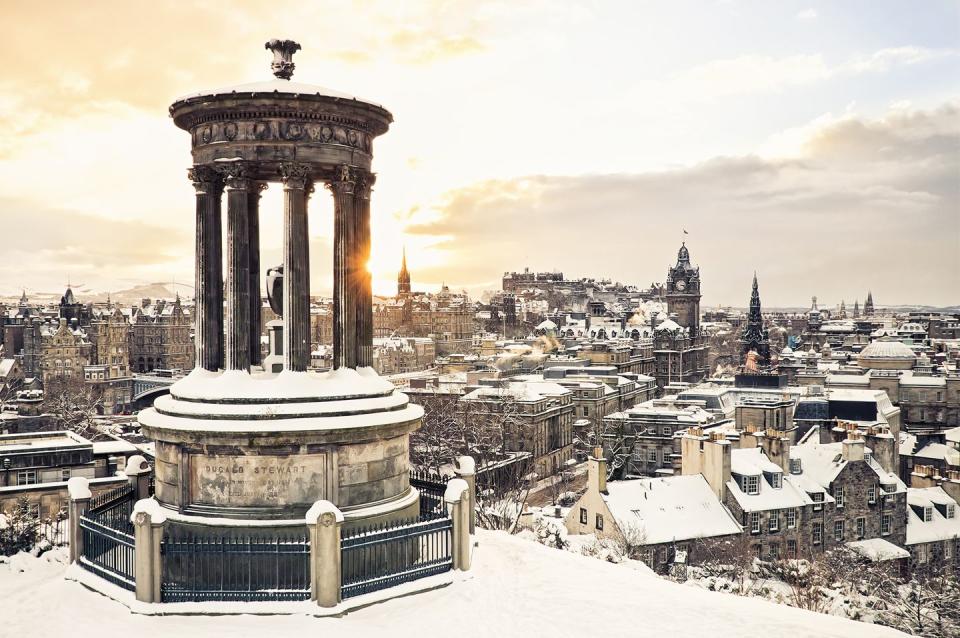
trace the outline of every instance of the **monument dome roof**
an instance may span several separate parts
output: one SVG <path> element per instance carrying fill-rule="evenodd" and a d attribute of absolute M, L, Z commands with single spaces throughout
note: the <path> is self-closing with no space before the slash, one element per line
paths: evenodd
<path fill-rule="evenodd" d="M 202 91 L 179 97 L 174 102 L 179 102 L 201 97 L 208 97 L 234 94 L 238 95 L 257 94 L 311 95 L 361 101 L 372 104 L 376 104 L 352 95 L 321 86 L 291 81 L 279 78 L 275 78 L 270 80 L 240 84 Z"/>
<path fill-rule="evenodd" d="M 910 347 L 899 341 L 878 341 L 873 342 L 863 349 L 858 357 L 862 360 L 867 359 L 917 359 L 916 355 Z"/>

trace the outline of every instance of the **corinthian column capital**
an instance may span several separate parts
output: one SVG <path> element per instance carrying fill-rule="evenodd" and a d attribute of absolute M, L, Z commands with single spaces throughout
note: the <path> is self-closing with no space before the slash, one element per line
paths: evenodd
<path fill-rule="evenodd" d="M 326 184 L 327 188 L 335 195 L 350 194 L 354 193 L 358 173 L 356 169 L 345 164 L 341 164 L 336 168 L 333 176 Z"/>
<path fill-rule="evenodd" d="M 285 189 L 302 190 L 312 190 L 311 185 L 311 168 L 309 164 L 298 162 L 282 162 L 279 168 L 281 179 Z"/>
<path fill-rule="evenodd" d="M 372 188 L 376 180 L 376 174 L 363 169 L 353 169 L 356 176 L 355 181 L 354 193 L 359 197 L 363 199 L 369 199 L 371 194 Z"/>
<path fill-rule="evenodd" d="M 253 178 L 253 170 L 247 163 L 240 161 L 226 162 L 217 167 L 223 178 L 228 189 L 252 191 L 255 187 L 255 182 Z"/>
<path fill-rule="evenodd" d="M 220 174 L 213 168 L 205 165 L 196 165 L 188 169 L 188 178 L 192 183 L 198 194 L 211 193 L 216 193 L 222 190 L 223 185 Z"/>

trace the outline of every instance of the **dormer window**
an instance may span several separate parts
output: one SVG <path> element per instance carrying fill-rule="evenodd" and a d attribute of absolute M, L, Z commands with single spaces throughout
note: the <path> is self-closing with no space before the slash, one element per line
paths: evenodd
<path fill-rule="evenodd" d="M 948 519 L 953 519 L 955 516 L 956 505 L 952 504 L 946 504 L 946 512 L 945 517 Z"/>
<path fill-rule="evenodd" d="M 759 476 L 755 475 L 746 475 L 740 477 L 740 488 L 747 494 L 754 495 L 759 494 Z"/>
<path fill-rule="evenodd" d="M 931 522 L 933 517 L 933 508 L 928 506 L 923 508 L 923 518 L 924 522 Z"/>
<path fill-rule="evenodd" d="M 813 509 L 814 511 L 818 511 L 822 510 L 824 498 L 824 494 L 821 492 L 816 492 L 810 494 L 812 500 L 814 504 Z"/>
<path fill-rule="evenodd" d="M 782 489 L 782 481 L 783 475 L 779 472 L 765 472 L 765 475 L 768 481 L 772 488 L 777 489 Z"/>
<path fill-rule="evenodd" d="M 801 459 L 797 458 L 790 458 L 790 474 L 800 474 L 802 471 Z"/>

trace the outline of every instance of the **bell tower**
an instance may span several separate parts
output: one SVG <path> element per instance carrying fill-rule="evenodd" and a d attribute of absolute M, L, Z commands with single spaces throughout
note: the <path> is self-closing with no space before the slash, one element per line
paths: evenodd
<path fill-rule="evenodd" d="M 699 330 L 699 324 L 701 289 L 701 282 L 698 267 L 693 266 L 690 260 L 689 251 L 684 243 L 679 250 L 676 265 L 668 268 L 666 287 L 666 293 L 668 313 L 677 315 L 677 323 L 690 329 L 691 334 L 697 334 Z"/>

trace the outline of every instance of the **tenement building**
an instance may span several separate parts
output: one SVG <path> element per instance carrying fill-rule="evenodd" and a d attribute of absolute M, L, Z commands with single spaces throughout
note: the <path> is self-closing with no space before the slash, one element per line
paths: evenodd
<path fill-rule="evenodd" d="M 192 369 L 194 361 L 194 348 L 190 337 L 191 327 L 191 318 L 178 296 L 173 303 L 160 300 L 153 302 L 149 299 L 144 299 L 140 306 L 132 309 L 130 324 L 130 358 L 131 366 L 135 372 L 151 372 L 156 369 L 174 369 L 187 370 Z M 260 303 L 257 299 L 256 315 L 260 316 Z M 259 331 L 256 337 L 259 343 Z"/>

